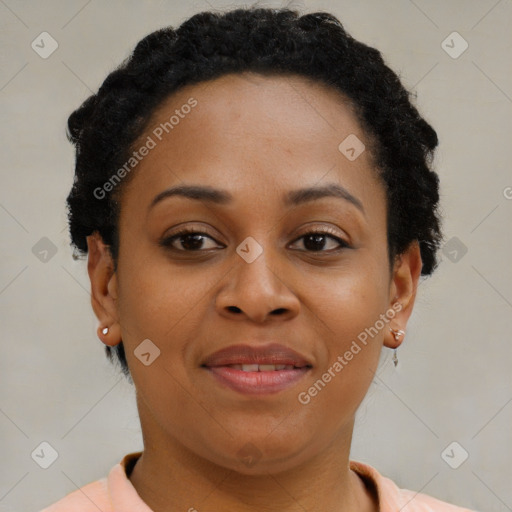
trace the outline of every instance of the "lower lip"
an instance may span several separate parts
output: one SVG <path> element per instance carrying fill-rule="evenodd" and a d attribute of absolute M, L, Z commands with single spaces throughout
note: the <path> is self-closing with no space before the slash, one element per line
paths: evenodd
<path fill-rule="evenodd" d="M 248 372 L 224 366 L 225 367 L 206 367 L 219 382 L 240 393 L 247 394 L 270 394 L 279 392 L 291 387 L 301 380 L 310 369 L 309 367 L 298 368 L 290 370 L 280 370 L 257 372 Z"/>

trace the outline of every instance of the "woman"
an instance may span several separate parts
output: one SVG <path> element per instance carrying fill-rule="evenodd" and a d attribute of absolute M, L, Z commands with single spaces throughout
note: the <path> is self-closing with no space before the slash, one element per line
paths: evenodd
<path fill-rule="evenodd" d="M 125 375 L 135 386 L 145 451 L 128 454 L 103 478 L 70 494 L 44 511 L 257 511 L 264 510 L 373 511 L 458 511 L 467 510 L 397 486 L 369 465 L 349 460 L 355 414 L 372 381 L 383 346 L 394 350 L 402 343 L 415 300 L 420 275 L 429 276 L 437 265 L 436 253 L 442 239 L 438 209 L 438 178 L 429 165 L 438 140 L 435 131 L 418 113 L 395 73 L 387 67 L 378 51 L 352 39 L 335 17 L 325 12 L 302 15 L 292 10 L 251 8 L 216 14 L 203 11 L 183 23 L 177 30 L 162 28 L 140 41 L 130 58 L 108 76 L 98 92 L 69 117 L 70 140 L 77 146 L 75 180 L 68 199 L 71 240 L 77 250 L 87 255 L 93 308 L 100 323 L 98 334 L 110 358 L 115 354 Z"/>

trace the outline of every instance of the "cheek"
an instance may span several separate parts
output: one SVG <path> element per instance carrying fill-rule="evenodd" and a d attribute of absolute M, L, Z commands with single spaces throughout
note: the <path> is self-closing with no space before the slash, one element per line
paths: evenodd
<path fill-rule="evenodd" d="M 129 326 L 129 333 L 135 333 L 139 336 L 154 337 L 164 343 L 169 336 L 177 329 L 183 329 L 190 324 L 190 319 L 205 301 L 207 292 L 215 283 L 210 274 L 189 267 L 172 265 L 163 258 L 148 257 L 143 260 L 148 264 L 143 265 L 136 257 L 131 257 L 128 265 L 119 268 L 120 280 L 123 284 L 120 295 L 119 306 L 122 324 Z M 174 334 L 173 339 L 178 339 Z"/>
<path fill-rule="evenodd" d="M 121 270 L 124 285 L 120 294 L 119 307 L 123 342 L 127 359 L 138 394 L 142 396 L 149 407 L 160 418 L 188 418 L 185 423 L 178 421 L 166 422 L 166 427 L 173 430 L 173 435 L 183 435 L 182 429 L 186 429 L 186 424 L 201 416 L 205 411 L 190 397 L 194 387 L 186 360 L 186 348 L 195 339 L 205 313 L 207 291 L 214 283 L 209 275 L 202 275 L 201 279 L 190 277 L 190 271 L 183 271 L 169 265 L 153 264 L 150 271 L 134 264 L 135 257 L 130 263 L 129 273 L 126 267 Z M 151 340 L 151 344 L 146 343 L 150 364 L 145 365 L 140 358 L 142 342 L 147 339 Z"/>
<path fill-rule="evenodd" d="M 370 251 L 359 251 L 344 268 L 335 269 L 321 276 L 317 275 L 308 279 L 302 279 L 301 290 L 301 298 L 305 306 L 304 310 L 306 314 L 311 315 L 311 320 L 317 332 L 324 335 L 340 350 L 367 327 L 373 325 L 387 306 L 388 287 L 385 265 L 373 257 Z"/>
<path fill-rule="evenodd" d="M 304 413 L 309 419 L 312 431 L 323 432 L 326 436 L 333 435 L 340 427 L 350 421 L 365 396 L 374 377 L 382 347 L 383 328 L 376 330 L 372 329 L 384 311 L 380 293 L 371 287 L 364 289 L 358 286 L 352 287 L 347 286 L 336 293 L 331 293 L 329 299 L 320 304 L 316 311 L 322 316 L 322 322 L 317 322 L 322 330 L 323 341 L 320 349 L 319 364 L 306 387 L 300 390 L 297 399 L 305 409 Z"/>
<path fill-rule="evenodd" d="M 349 266 L 343 271 L 324 279 L 316 279 L 314 285 L 307 287 L 304 297 L 307 306 L 306 310 L 315 331 L 325 341 L 320 344 L 319 366 L 314 377 L 318 384 L 310 393 L 305 390 L 312 402 L 316 401 L 319 406 L 329 407 L 329 402 L 343 411 L 355 410 L 364 396 L 371 381 L 380 356 L 383 337 L 388 324 L 381 319 L 387 308 L 388 285 L 383 262 L 361 254 L 357 264 Z"/>
<path fill-rule="evenodd" d="M 123 282 L 122 291 L 119 298 L 119 308 L 123 342 L 128 363 L 136 386 L 157 411 L 179 417 L 186 411 L 193 415 L 200 415 L 201 410 L 197 410 L 190 395 L 195 393 L 193 379 L 194 375 L 192 366 L 193 360 L 190 356 L 190 348 L 197 346 L 197 341 L 204 338 L 210 331 L 204 328 L 211 310 L 211 293 L 222 274 L 204 271 L 192 266 L 171 265 L 168 260 L 158 257 L 153 259 L 149 267 L 137 262 L 137 257 L 130 257 L 126 266 L 120 266 L 120 278 Z M 150 352 L 153 351 L 159 355 L 150 366 L 145 366 L 137 356 L 142 352 L 138 348 L 145 339 L 149 339 L 156 348 L 146 342 Z M 140 259 L 147 263 L 152 258 Z"/>

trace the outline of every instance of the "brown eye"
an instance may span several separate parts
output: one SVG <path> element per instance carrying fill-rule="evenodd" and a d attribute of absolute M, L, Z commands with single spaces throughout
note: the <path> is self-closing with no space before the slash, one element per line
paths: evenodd
<path fill-rule="evenodd" d="M 206 239 L 216 242 L 212 237 L 205 233 L 186 228 L 172 235 L 161 240 L 158 244 L 169 249 L 184 252 L 198 252 L 213 249 L 216 247 L 204 247 Z M 334 235 L 328 231 L 311 231 L 296 239 L 294 243 L 303 239 L 303 244 L 305 252 L 331 252 L 336 251 L 342 248 L 350 248 L 349 244 L 342 239 Z M 325 247 L 334 243 L 334 247 Z M 180 244 L 181 248 L 177 247 L 176 243 Z"/>
<path fill-rule="evenodd" d="M 350 247 L 348 243 L 338 237 L 333 235 L 329 232 L 325 231 L 313 231 L 300 236 L 295 242 L 304 238 L 303 245 L 307 252 L 329 252 L 338 250 L 341 248 L 346 248 Z M 327 239 L 329 239 L 336 242 L 335 246 L 328 248 L 330 250 L 324 250 L 328 244 Z"/>
<path fill-rule="evenodd" d="M 199 251 L 213 248 L 211 247 L 204 249 L 205 239 L 209 239 L 214 241 L 214 239 L 205 233 L 188 229 L 184 229 L 175 234 L 160 241 L 160 245 L 172 250 L 183 251 Z M 175 245 L 176 240 L 181 244 L 182 248 L 177 248 Z"/>

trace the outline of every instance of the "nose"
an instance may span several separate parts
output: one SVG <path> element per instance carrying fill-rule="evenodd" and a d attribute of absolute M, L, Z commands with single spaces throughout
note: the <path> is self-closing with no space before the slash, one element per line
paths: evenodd
<path fill-rule="evenodd" d="M 227 273 L 222 287 L 216 298 L 216 306 L 219 314 L 231 319 L 250 320 L 259 323 L 267 321 L 269 317 L 279 316 L 282 320 L 294 318 L 299 313 L 299 300 L 286 284 L 286 273 L 275 265 L 276 258 L 272 256 L 268 250 L 264 250 L 257 259 L 249 263 L 245 261 L 236 254 L 233 256 L 237 259 L 232 270 Z"/>

